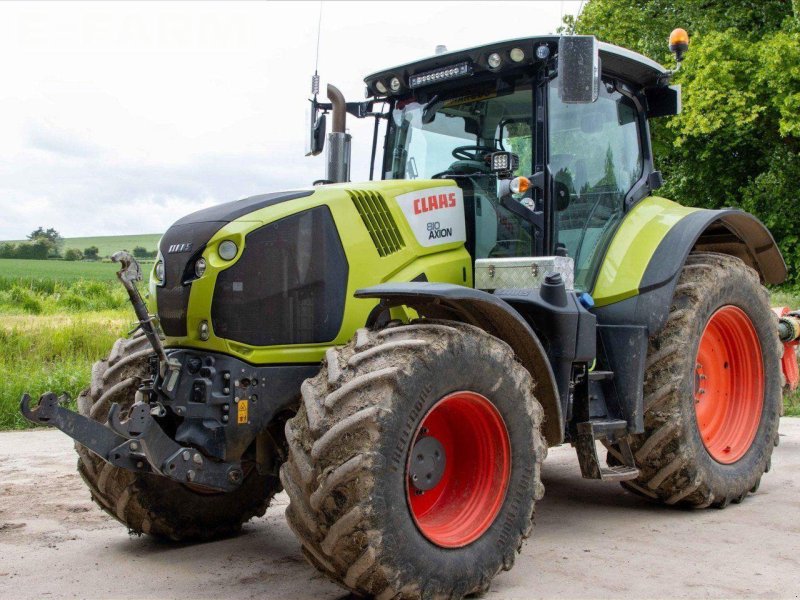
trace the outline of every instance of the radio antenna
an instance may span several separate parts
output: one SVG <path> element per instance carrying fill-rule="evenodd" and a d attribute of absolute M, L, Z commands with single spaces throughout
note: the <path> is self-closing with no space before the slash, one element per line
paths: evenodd
<path fill-rule="evenodd" d="M 314 75 L 312 77 L 312 83 L 311 90 L 315 100 L 319 93 L 320 85 L 320 78 L 318 74 L 319 53 L 320 45 L 321 24 L 322 14 L 322 7 L 323 5 L 322 0 L 320 0 L 319 7 L 318 30 L 316 50 L 315 67 Z"/>

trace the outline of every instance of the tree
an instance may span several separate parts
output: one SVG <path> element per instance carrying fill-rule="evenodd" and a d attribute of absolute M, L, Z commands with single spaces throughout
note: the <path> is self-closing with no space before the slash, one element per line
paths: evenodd
<path fill-rule="evenodd" d="M 150 253 L 145 247 L 139 246 L 133 247 L 133 255 L 135 258 L 144 259 L 150 257 Z"/>
<path fill-rule="evenodd" d="M 64 241 L 60 234 L 53 228 L 49 228 L 45 230 L 40 226 L 26 237 L 34 244 L 40 244 L 37 254 L 41 252 L 41 244 L 46 244 L 48 248 L 45 258 L 49 257 L 58 257 L 60 249 Z"/>
<path fill-rule="evenodd" d="M 99 257 L 99 248 L 95 246 L 91 246 L 83 250 L 83 255 L 85 259 L 90 260 L 97 260 Z"/>
<path fill-rule="evenodd" d="M 69 261 L 78 261 L 83 259 L 83 254 L 79 249 L 75 248 L 70 248 L 65 251 L 64 256 L 64 260 Z"/>
<path fill-rule="evenodd" d="M 44 239 L 48 240 L 52 243 L 54 247 L 59 247 L 63 243 L 63 239 L 57 230 L 53 228 L 49 228 L 45 230 L 40 226 L 30 234 L 27 236 L 28 240 L 33 241 Z"/>
<path fill-rule="evenodd" d="M 666 65 L 673 64 L 666 41 L 672 28 L 682 26 L 692 35 L 689 53 L 673 81 L 683 87 L 683 112 L 675 117 L 652 121 L 653 142 L 657 166 L 665 175 L 665 188 L 658 193 L 690 205 L 710 208 L 739 207 L 756 214 L 772 231 L 781 248 L 795 283 L 800 283 L 800 219 L 794 218 L 800 163 L 800 24 L 797 0 L 792 4 L 784 0 L 730 0 L 716 3 L 699 0 L 590 0 L 578 18 L 565 20 L 564 29 L 581 34 L 595 34 L 599 39 L 636 50 Z"/>

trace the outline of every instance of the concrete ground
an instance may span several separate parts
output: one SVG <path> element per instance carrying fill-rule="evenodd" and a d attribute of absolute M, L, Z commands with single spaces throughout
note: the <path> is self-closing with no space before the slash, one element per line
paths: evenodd
<path fill-rule="evenodd" d="M 687 511 L 657 507 L 623 491 L 617 484 L 582 480 L 572 448 L 552 449 L 544 467 L 545 499 L 539 504 L 534 535 L 524 547 L 512 571 L 498 576 L 486 598 L 798 598 L 800 587 L 800 418 L 782 418 L 780 446 L 775 449 L 771 472 L 764 477 L 760 490 L 741 504 L 722 510 Z M 265 517 L 247 525 L 239 538 L 198 545 L 171 545 L 129 536 L 124 528 L 96 508 L 76 471 L 71 442 L 60 432 L 41 430 L 0 434 L 0 599 L 47 598 L 297 598 L 336 599 L 347 595 L 306 564 L 283 516 L 288 497 L 279 495 Z"/>

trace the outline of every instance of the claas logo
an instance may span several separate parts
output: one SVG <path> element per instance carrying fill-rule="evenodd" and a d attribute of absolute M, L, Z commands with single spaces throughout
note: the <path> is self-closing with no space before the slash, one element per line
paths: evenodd
<path fill-rule="evenodd" d="M 414 213 L 417 214 L 433 211 L 444 208 L 451 208 L 456 206 L 456 192 L 451 192 L 449 193 L 444 193 L 416 198 L 413 202 Z"/>

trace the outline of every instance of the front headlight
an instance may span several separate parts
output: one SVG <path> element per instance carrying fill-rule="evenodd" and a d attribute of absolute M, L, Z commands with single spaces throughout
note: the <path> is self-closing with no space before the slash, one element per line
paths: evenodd
<path fill-rule="evenodd" d="M 154 267 L 153 276 L 157 284 L 163 285 L 165 278 L 165 267 L 163 259 L 161 256 L 160 251 Z"/>
<path fill-rule="evenodd" d="M 233 241 L 229 240 L 225 240 L 219 245 L 218 252 L 219 256 L 225 260 L 229 261 L 236 257 L 238 251 L 238 247 Z"/>
<path fill-rule="evenodd" d="M 202 277 L 206 269 L 206 263 L 205 259 L 201 257 L 202 258 L 198 258 L 195 264 L 195 274 L 197 278 Z"/>

